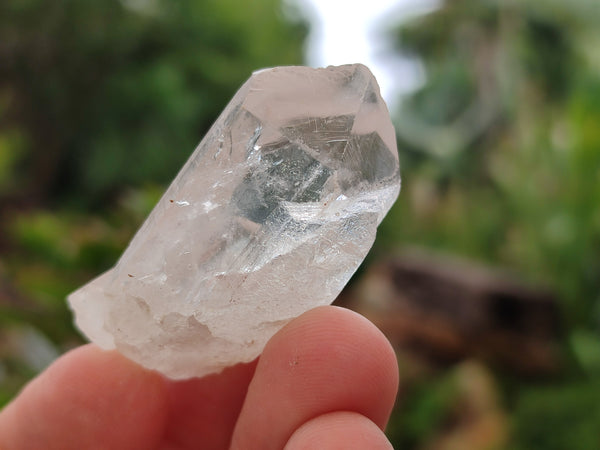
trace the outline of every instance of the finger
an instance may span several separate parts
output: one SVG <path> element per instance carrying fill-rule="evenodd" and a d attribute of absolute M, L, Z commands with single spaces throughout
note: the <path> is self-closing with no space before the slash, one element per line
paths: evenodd
<path fill-rule="evenodd" d="M 336 449 L 353 450 L 394 450 L 381 429 L 366 417 L 357 413 L 347 412 L 336 412 L 323 415 L 311 420 L 300 427 L 292 436 L 283 450 L 332 450 Z"/>
<path fill-rule="evenodd" d="M 164 380 L 160 375 L 143 369 L 114 351 L 104 351 L 93 345 L 87 345 L 72 351 L 60 358 L 43 373 L 31 382 L 15 400 L 0 413 L 0 449 L 58 449 L 62 450 L 79 449 L 142 449 L 155 448 L 163 431 L 166 408 L 166 388 Z"/>
<path fill-rule="evenodd" d="M 170 411 L 165 433 L 166 448 L 181 449 L 196 448 L 200 445 L 203 450 L 219 450 L 228 448 L 233 430 L 241 409 L 248 387 L 256 366 L 256 362 L 248 364 L 242 364 L 226 369 L 222 373 L 201 378 L 175 382 L 169 382 L 168 388 L 169 406 Z"/>
<path fill-rule="evenodd" d="M 234 433 L 232 449 L 281 449 L 296 429 L 309 420 L 326 413 L 337 411 L 354 411 L 367 417 L 383 430 L 394 402 L 398 384 L 398 373 L 395 355 L 389 343 L 378 329 L 363 317 L 348 310 L 334 307 L 321 307 L 310 311 L 289 323 L 270 340 L 261 356 Z"/>

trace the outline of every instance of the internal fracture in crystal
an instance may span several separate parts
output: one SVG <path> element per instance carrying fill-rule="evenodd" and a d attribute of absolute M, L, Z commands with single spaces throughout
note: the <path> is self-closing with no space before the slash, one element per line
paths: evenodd
<path fill-rule="evenodd" d="M 302 67 L 280 67 L 257 72 L 242 86 L 188 160 L 120 258 L 115 267 L 68 296 L 78 326 L 89 339 L 105 349 L 115 348 L 136 362 L 174 378 L 187 378 L 221 371 L 225 367 L 258 357 L 269 338 L 290 320 L 311 308 L 332 303 L 373 245 L 377 227 L 397 197 L 400 187 L 399 167 L 394 130 L 374 77 L 364 65 L 348 65 L 321 69 Z"/>

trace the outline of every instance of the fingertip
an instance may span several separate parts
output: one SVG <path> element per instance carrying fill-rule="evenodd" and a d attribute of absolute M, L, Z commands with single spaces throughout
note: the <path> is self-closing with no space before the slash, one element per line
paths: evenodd
<path fill-rule="evenodd" d="M 303 316 L 302 320 L 314 323 L 316 327 L 318 322 L 328 323 L 331 332 L 345 338 L 349 343 L 353 343 L 354 350 L 364 351 L 365 365 L 371 368 L 372 373 L 376 375 L 384 398 L 389 400 L 381 421 L 375 420 L 383 430 L 387 424 L 387 420 L 395 402 L 399 386 L 399 369 L 396 353 L 390 342 L 380 329 L 364 316 L 352 310 L 343 307 L 333 306 L 322 306 L 309 311 Z M 314 316 L 318 316 L 315 321 Z"/>
<path fill-rule="evenodd" d="M 299 426 L 315 417 L 334 411 L 354 411 L 366 417 L 383 430 L 395 401 L 398 387 L 398 369 L 395 355 L 388 341 L 374 325 L 363 317 L 351 311 L 336 307 L 320 307 L 307 312 L 284 327 L 270 340 L 261 356 L 233 436 L 233 448 L 247 448 L 247 442 L 258 442 L 254 448 L 269 449 L 281 448 Z"/>
<path fill-rule="evenodd" d="M 329 388 L 333 383 L 350 388 L 350 399 L 357 401 L 357 408 L 364 407 L 362 411 L 383 430 L 386 425 L 395 402 L 399 384 L 399 375 L 398 364 L 395 352 L 389 341 L 381 331 L 365 317 L 349 309 L 335 306 L 322 306 L 308 311 L 291 322 L 271 339 L 261 357 L 259 364 L 271 364 L 273 359 L 284 366 L 287 372 L 299 372 L 304 368 L 307 372 L 304 381 L 313 381 L 316 392 L 324 387 Z M 311 392 L 306 392 L 310 402 L 314 397 Z M 282 355 L 288 355 L 288 360 L 282 359 Z M 274 371 L 274 375 L 278 377 L 282 375 Z"/>
<path fill-rule="evenodd" d="M 335 450 L 339 449 L 350 450 L 393 450 L 392 446 L 380 428 L 366 417 L 357 413 L 344 411 L 331 413 L 319 416 L 307 422 L 294 432 L 283 450 Z"/>

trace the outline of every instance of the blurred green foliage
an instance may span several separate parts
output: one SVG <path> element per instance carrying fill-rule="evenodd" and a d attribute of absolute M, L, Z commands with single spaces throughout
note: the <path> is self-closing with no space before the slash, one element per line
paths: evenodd
<path fill-rule="evenodd" d="M 123 187 L 148 182 L 168 182 L 238 87 L 255 69 L 266 66 L 300 63 L 305 26 L 283 20 L 279 0 L 258 0 L 248 7 L 236 0 L 184 1 L 109 0 L 105 1 L 63 0 L 48 2 L 41 0 L 10 0 L 0 3 L 0 110 L 0 167 L 2 195 L 31 202 L 56 201 L 94 206 Z"/>
<path fill-rule="evenodd" d="M 523 392 L 519 399 L 514 418 L 514 448 L 520 450 L 539 449 L 550 450 L 575 449 L 588 450 L 598 448 L 600 438 L 598 427 L 600 420 L 600 383 L 597 378 L 588 382 L 577 384 L 567 384 L 562 386 L 536 387 Z"/>
<path fill-rule="evenodd" d="M 395 116 L 403 164 L 404 200 L 397 203 L 387 224 L 386 236 L 395 242 L 421 243 L 508 267 L 534 280 L 548 284 L 559 292 L 571 322 L 599 326 L 600 305 L 600 104 L 600 47 L 591 44 L 600 42 L 600 9 L 587 0 L 565 2 L 460 0 L 446 3 L 440 10 L 417 19 L 401 28 L 397 34 L 399 48 L 422 59 L 427 77 L 423 86 L 406 100 Z"/>
<path fill-rule="evenodd" d="M 456 402 L 458 391 L 452 372 L 433 379 L 425 378 L 411 388 L 402 402 L 399 413 L 393 416 L 389 429 L 390 438 L 398 448 L 416 448 L 430 437 L 434 431 L 442 428 L 450 411 Z"/>
<path fill-rule="evenodd" d="M 400 26 L 395 33 L 398 50 L 416 56 L 422 61 L 426 77 L 421 89 L 405 99 L 395 116 L 403 167 L 403 195 L 383 224 L 381 248 L 401 244 L 415 244 L 459 254 L 505 268 L 554 290 L 561 301 L 572 364 L 559 380 L 547 380 L 539 385 L 498 374 L 504 403 L 511 416 L 512 437 L 508 448 L 547 449 L 571 448 L 594 449 L 600 445 L 599 371 L 600 351 L 600 32 L 600 6 L 592 0 L 560 1 L 446 0 L 439 9 Z M 408 404 L 392 427 L 395 438 L 413 448 L 428 448 L 429 438 L 445 428 L 441 420 L 453 403 L 445 397 L 448 373 L 444 372 L 408 388 Z"/>

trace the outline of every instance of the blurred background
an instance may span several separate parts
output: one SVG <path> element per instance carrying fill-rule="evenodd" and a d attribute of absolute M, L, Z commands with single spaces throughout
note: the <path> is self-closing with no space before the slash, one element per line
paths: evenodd
<path fill-rule="evenodd" d="M 403 382 L 387 434 L 398 449 L 600 449 L 600 26 L 600 4 L 595 0 L 430 0 L 313 1 L 242 0 L 103 0 L 5 0 L 0 3 L 0 407 L 58 355 L 82 343 L 65 303 L 66 294 L 112 265 L 197 143 L 240 85 L 259 67 L 294 64 L 322 65 L 355 62 L 368 63 L 378 78 L 396 126 L 403 181 L 401 196 L 381 227 L 374 249 L 337 302 L 364 313 L 384 331 L 397 350 Z"/>

